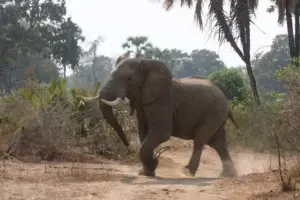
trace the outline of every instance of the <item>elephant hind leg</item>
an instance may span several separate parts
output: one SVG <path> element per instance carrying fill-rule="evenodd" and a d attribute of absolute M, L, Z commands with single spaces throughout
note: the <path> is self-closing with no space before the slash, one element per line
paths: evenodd
<path fill-rule="evenodd" d="M 222 127 L 217 131 L 213 137 L 208 140 L 207 144 L 214 149 L 215 149 L 219 156 L 221 160 L 223 166 L 223 170 L 220 176 L 224 176 L 229 177 L 236 176 L 237 174 L 234 164 L 229 153 L 228 148 L 226 137 L 226 133 L 224 125 L 222 125 Z"/>
<path fill-rule="evenodd" d="M 200 162 L 201 155 L 204 147 L 204 143 L 205 145 L 209 139 L 210 136 L 214 134 L 217 130 L 216 126 L 211 125 L 211 123 L 204 123 L 196 129 L 193 140 L 193 150 L 192 155 L 187 166 L 183 169 L 185 174 L 188 174 L 189 171 L 189 175 L 194 176 L 199 166 Z M 208 118 L 205 120 L 212 121 L 212 119 Z"/>
<path fill-rule="evenodd" d="M 203 143 L 202 145 L 197 143 L 198 142 L 194 140 L 192 156 L 191 157 L 188 164 L 184 167 L 183 171 L 186 175 L 195 176 L 195 174 L 199 166 L 200 162 L 201 155 L 204 147 Z"/>

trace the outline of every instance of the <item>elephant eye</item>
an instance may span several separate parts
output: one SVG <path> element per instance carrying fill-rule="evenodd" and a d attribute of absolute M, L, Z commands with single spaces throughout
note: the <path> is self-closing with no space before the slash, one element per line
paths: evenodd
<path fill-rule="evenodd" d="M 131 81 L 132 79 L 132 77 L 128 77 L 128 81 Z"/>

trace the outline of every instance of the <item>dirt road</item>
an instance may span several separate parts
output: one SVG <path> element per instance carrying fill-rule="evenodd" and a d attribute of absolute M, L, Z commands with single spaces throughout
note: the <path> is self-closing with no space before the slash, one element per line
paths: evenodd
<path fill-rule="evenodd" d="M 196 177 L 192 178 L 184 175 L 181 170 L 186 165 L 191 154 L 191 148 L 187 148 L 174 151 L 169 151 L 164 153 L 160 159 L 160 163 L 157 169 L 157 177 L 152 178 L 137 176 L 137 172 L 141 164 L 131 165 L 121 164 L 114 161 L 104 161 L 100 164 L 86 163 L 59 163 L 33 164 L 17 162 L 11 162 L 1 163 L 0 186 L 0 199 L 6 200 L 25 199 L 23 200 L 51 199 L 94 200 L 98 199 L 121 200 L 155 199 L 159 200 L 170 199 L 187 199 L 191 200 L 198 199 L 212 200 L 216 199 L 220 200 L 225 199 L 247 199 L 256 192 L 260 193 L 269 179 L 269 184 L 267 190 L 272 190 L 273 178 L 258 175 L 242 176 L 251 173 L 266 172 L 270 166 L 270 156 L 263 154 L 258 155 L 244 152 L 230 152 L 238 170 L 239 177 L 228 179 L 221 179 L 217 177 L 221 171 L 221 163 L 218 156 L 213 149 L 208 148 L 204 150 Z"/>

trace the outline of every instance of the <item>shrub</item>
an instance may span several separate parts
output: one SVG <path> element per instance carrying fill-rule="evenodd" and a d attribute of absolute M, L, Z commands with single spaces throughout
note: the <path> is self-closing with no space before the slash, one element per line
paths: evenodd
<path fill-rule="evenodd" d="M 228 99 L 232 100 L 236 98 L 238 101 L 242 101 L 246 100 L 247 96 L 248 89 L 245 84 L 245 81 L 239 71 L 233 68 L 225 68 L 227 69 L 222 69 L 215 72 L 213 72 L 208 75 L 208 79 L 210 80 L 220 88 L 224 93 L 227 97 Z"/>
<path fill-rule="evenodd" d="M 87 146 L 88 153 L 101 154 L 113 158 L 117 158 L 128 153 L 123 145 L 110 126 L 101 118 L 101 114 L 98 107 L 93 106 L 81 107 L 76 96 L 79 93 L 85 95 L 95 94 L 100 85 L 99 82 L 91 92 L 79 89 L 72 89 L 68 93 L 66 89 L 66 79 L 53 81 L 48 85 L 43 85 L 39 84 L 34 81 L 26 82 L 26 87 L 17 90 L 12 95 L 8 95 L 2 98 L 0 102 L 0 154 L 7 156 L 14 156 L 24 160 L 27 158 L 35 160 L 51 160 L 56 159 L 77 161 L 83 154 L 77 150 Z M 129 127 L 124 124 L 129 124 L 132 129 L 134 121 L 129 118 L 125 117 L 124 106 L 115 110 L 119 120 L 124 128 L 126 133 Z M 133 135 L 129 135 L 129 140 L 134 140 Z M 86 130 L 85 135 L 81 133 L 83 128 Z M 85 121 L 89 121 L 88 129 Z M 93 111 L 95 115 L 90 115 Z"/>
<path fill-rule="evenodd" d="M 238 130 L 233 128 L 232 124 L 227 124 L 228 132 L 228 137 L 230 145 L 240 145 L 244 147 L 251 148 L 260 151 L 270 151 L 278 154 L 279 171 L 281 183 L 282 191 L 290 191 L 296 189 L 296 181 L 300 179 L 299 171 L 300 135 L 300 81 L 300 69 L 294 65 L 291 64 L 276 71 L 275 77 L 286 84 L 288 91 L 288 95 L 277 92 L 268 93 L 261 95 L 261 106 L 257 107 L 252 105 L 251 98 L 248 98 L 250 101 L 244 101 L 242 102 L 233 100 L 230 103 L 233 109 L 234 116 L 241 129 Z M 292 160 L 287 161 L 282 159 L 283 155 L 289 155 Z"/>
<path fill-rule="evenodd" d="M 270 151 L 275 148 L 275 144 L 274 139 L 270 133 L 269 129 L 266 125 L 265 118 L 276 118 L 281 112 L 286 95 L 279 93 L 275 92 L 271 92 L 261 96 L 261 105 L 258 107 L 254 104 L 251 97 L 247 97 L 246 100 L 241 102 L 235 99 L 229 102 L 232 109 L 233 115 L 240 129 L 237 129 L 232 123 L 228 122 L 227 125 L 228 139 L 231 146 L 240 146 L 245 148 L 249 148 L 259 152 Z"/>

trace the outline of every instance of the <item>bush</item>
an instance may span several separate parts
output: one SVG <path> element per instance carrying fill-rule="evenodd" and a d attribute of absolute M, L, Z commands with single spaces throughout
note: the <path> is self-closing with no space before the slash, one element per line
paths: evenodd
<path fill-rule="evenodd" d="M 300 69 L 293 65 L 280 68 L 275 74 L 275 77 L 285 83 L 288 90 L 288 94 L 284 94 L 277 92 L 268 93 L 261 95 L 261 105 L 258 107 L 253 105 L 251 98 L 246 98 L 246 101 L 238 101 L 234 100 L 229 102 L 233 109 L 233 113 L 240 128 L 239 130 L 235 129 L 233 125 L 227 123 L 228 139 L 231 146 L 239 145 L 245 147 L 253 149 L 257 151 L 267 151 L 275 153 L 278 155 L 279 172 L 280 175 L 282 191 L 290 191 L 296 189 L 296 182 L 300 177 L 299 169 L 300 137 L 300 81 Z M 289 159 L 293 158 L 294 163 L 290 160 L 282 159 L 283 155 L 290 155 Z"/>
<path fill-rule="evenodd" d="M 98 107 L 93 106 L 81 107 L 76 96 L 79 92 L 82 95 L 88 95 L 95 94 L 100 85 L 99 83 L 90 94 L 87 90 L 73 89 L 69 92 L 66 91 L 66 80 L 52 81 L 50 85 L 43 85 L 39 84 L 34 81 L 26 82 L 26 86 L 16 91 L 12 95 L 4 96 L 0 102 L 0 154 L 7 156 L 13 156 L 23 160 L 27 158 L 31 160 L 51 160 L 56 159 L 78 161 L 82 156 L 82 152 L 78 150 L 86 147 L 88 153 L 94 153 L 99 154 L 113 158 L 118 158 L 122 155 L 127 154 L 128 152 L 112 128 L 101 118 L 101 114 Z M 129 128 L 134 128 L 135 121 L 125 117 L 125 109 L 123 105 L 123 108 L 119 108 L 115 111 L 121 124 L 126 134 Z M 134 140 L 133 135 L 128 135 L 130 140 Z M 87 129 L 86 121 L 89 121 Z M 82 129 L 86 130 L 84 135 Z M 124 125 L 129 123 L 129 127 Z"/>
<path fill-rule="evenodd" d="M 270 118 L 272 119 L 278 117 L 282 109 L 283 105 L 286 96 L 287 95 L 275 92 L 271 92 L 263 95 L 261 95 L 261 104 L 258 108 L 253 102 L 252 97 L 247 97 L 246 100 L 241 102 L 235 99 L 229 102 L 232 109 L 233 115 L 240 129 L 237 129 L 232 123 L 228 122 L 227 124 L 228 140 L 231 146 L 240 146 L 244 148 L 252 149 L 259 152 L 272 151 L 276 146 L 274 141 L 274 137 L 270 133 L 269 129 L 266 124 L 265 120 Z"/>
<path fill-rule="evenodd" d="M 233 68 L 225 68 L 227 69 L 222 69 L 215 72 L 213 72 L 208 75 L 208 79 L 218 86 L 224 93 L 230 101 L 236 98 L 238 101 L 242 101 L 246 100 L 249 89 L 246 86 L 245 81 L 239 71 Z"/>

